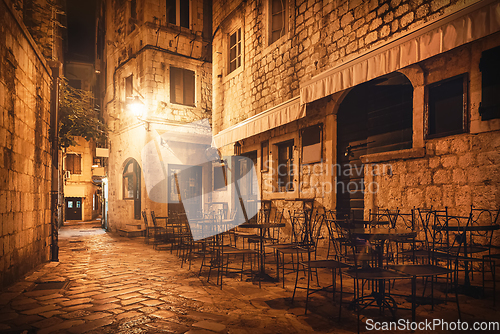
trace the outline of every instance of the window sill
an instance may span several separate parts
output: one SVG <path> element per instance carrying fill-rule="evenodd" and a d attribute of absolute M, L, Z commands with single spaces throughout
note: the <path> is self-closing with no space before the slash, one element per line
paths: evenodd
<path fill-rule="evenodd" d="M 243 72 L 243 63 L 241 66 L 232 71 L 233 72 L 228 73 L 224 76 L 223 83 L 225 83 L 233 78 L 239 74 Z"/>
<path fill-rule="evenodd" d="M 366 164 L 367 163 L 383 162 L 385 161 L 405 159 L 412 159 L 421 158 L 425 156 L 425 147 L 419 148 L 414 148 L 396 151 L 392 151 L 372 154 L 366 155 L 361 156 L 361 161 Z"/>

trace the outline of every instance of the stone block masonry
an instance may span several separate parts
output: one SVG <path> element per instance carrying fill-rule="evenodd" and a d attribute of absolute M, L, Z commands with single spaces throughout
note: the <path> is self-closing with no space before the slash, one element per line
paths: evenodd
<path fill-rule="evenodd" d="M 213 44 L 214 54 L 213 65 L 214 75 L 222 75 L 214 81 L 213 121 L 215 133 L 283 102 L 299 94 L 299 84 L 349 58 L 369 50 L 382 43 L 425 25 L 429 21 L 445 14 L 459 9 L 473 1 L 433 1 L 429 0 L 417 1 L 402 0 L 394 1 L 347 1 L 299 0 L 287 2 L 287 22 L 284 36 L 273 43 L 269 43 L 269 1 L 213 1 L 213 29 L 215 33 Z M 243 62 L 242 69 L 228 73 L 228 35 L 238 26 L 242 27 L 243 41 Z"/>
<path fill-rule="evenodd" d="M 37 47 L 27 31 L 4 1 L 0 1 L 0 60 L 0 243 L 0 288 L 7 286 L 35 267 L 48 259 L 50 243 L 50 171 L 51 167 L 49 134 L 51 77 L 50 70 Z"/>

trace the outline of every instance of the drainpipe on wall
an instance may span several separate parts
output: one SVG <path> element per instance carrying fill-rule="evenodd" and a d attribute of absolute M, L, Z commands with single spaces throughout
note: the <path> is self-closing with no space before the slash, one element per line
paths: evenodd
<path fill-rule="evenodd" d="M 51 255 L 51 261 L 58 262 L 58 248 L 58 208 L 59 186 L 59 153 L 58 144 L 59 104 L 59 79 L 62 72 L 62 64 L 57 61 L 48 61 L 52 71 L 52 82 L 51 97 L 50 112 L 51 116 L 50 121 L 50 133 L 52 161 L 51 186 L 51 245 L 50 249 Z"/>

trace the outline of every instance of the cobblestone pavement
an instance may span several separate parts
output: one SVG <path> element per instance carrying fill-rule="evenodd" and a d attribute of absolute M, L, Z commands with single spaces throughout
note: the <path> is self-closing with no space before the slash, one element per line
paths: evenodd
<path fill-rule="evenodd" d="M 206 276 L 198 277 L 199 261 L 195 262 L 191 271 L 185 266 L 181 268 L 179 258 L 167 251 L 157 251 L 150 245 L 145 244 L 141 238 L 127 238 L 104 232 L 100 227 L 100 222 L 66 224 L 60 231 L 59 240 L 60 249 L 59 262 L 46 263 L 17 283 L 0 294 L 0 333 L 213 333 L 334 333 L 356 332 L 356 318 L 353 312 L 343 306 L 341 323 L 336 319 L 338 305 L 331 303 L 327 296 L 318 295 L 311 300 L 309 313 L 304 316 L 304 297 L 301 292 L 293 305 L 290 299 L 293 287 L 291 276 L 285 289 L 279 284 L 263 283 L 261 288 L 255 283 L 240 280 L 239 276 L 225 279 L 222 290 L 212 282 L 207 282 Z M 462 312 L 471 320 L 496 320 L 498 316 L 491 300 L 479 300 L 468 298 L 461 301 Z M 436 305 L 434 312 L 426 305 L 417 308 L 419 319 L 441 317 L 451 321 L 456 320 L 456 304 Z M 410 316 L 407 311 L 403 316 Z"/>

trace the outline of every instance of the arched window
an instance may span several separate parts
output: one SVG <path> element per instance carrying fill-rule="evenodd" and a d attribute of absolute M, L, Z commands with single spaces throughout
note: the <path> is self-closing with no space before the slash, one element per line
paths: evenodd
<path fill-rule="evenodd" d="M 123 200 L 134 200 L 134 219 L 140 219 L 141 207 L 141 170 L 139 165 L 135 159 L 130 159 L 125 165 L 122 178 Z"/>

